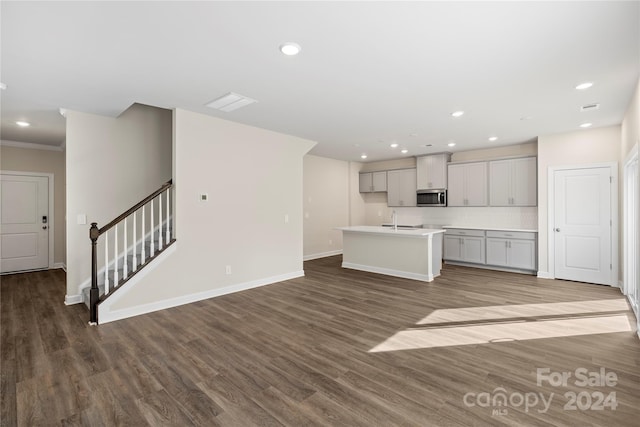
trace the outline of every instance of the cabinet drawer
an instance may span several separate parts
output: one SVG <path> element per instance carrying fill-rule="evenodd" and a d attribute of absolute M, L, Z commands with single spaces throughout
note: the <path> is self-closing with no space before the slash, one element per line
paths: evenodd
<path fill-rule="evenodd" d="M 513 239 L 536 240 L 536 233 L 530 232 L 523 232 L 501 231 L 497 231 L 490 230 L 486 231 L 487 238 L 500 238 Z"/>
<path fill-rule="evenodd" d="M 446 235 L 459 236 L 463 236 L 484 237 L 485 235 L 485 231 L 483 230 L 469 229 L 446 229 Z"/>

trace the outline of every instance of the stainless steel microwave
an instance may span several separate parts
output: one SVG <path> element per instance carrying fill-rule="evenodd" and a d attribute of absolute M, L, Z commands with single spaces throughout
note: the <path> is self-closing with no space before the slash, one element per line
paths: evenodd
<path fill-rule="evenodd" d="M 443 207 L 447 206 L 447 189 L 432 189 L 430 190 L 421 190 L 417 191 L 417 206 Z"/>

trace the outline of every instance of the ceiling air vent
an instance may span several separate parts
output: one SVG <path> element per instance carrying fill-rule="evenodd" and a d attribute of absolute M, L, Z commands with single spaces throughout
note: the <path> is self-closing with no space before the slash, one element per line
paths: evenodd
<path fill-rule="evenodd" d="M 256 100 L 231 92 L 206 104 L 206 106 L 215 109 L 227 112 L 231 112 L 240 108 L 257 102 Z"/>
<path fill-rule="evenodd" d="M 595 103 L 591 104 L 585 105 L 581 107 L 581 112 L 597 110 L 599 109 L 600 105 L 599 103 Z"/>

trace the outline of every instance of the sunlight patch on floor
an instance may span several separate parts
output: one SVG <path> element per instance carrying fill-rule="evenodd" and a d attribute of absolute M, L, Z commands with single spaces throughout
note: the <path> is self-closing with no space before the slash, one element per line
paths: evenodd
<path fill-rule="evenodd" d="M 564 337 L 605 333 L 628 332 L 632 330 L 626 314 L 618 314 L 607 316 L 598 316 L 548 320 L 506 322 L 490 324 L 437 327 L 421 329 L 410 329 L 398 332 L 380 344 L 373 348 L 368 352 L 382 352 L 464 345 L 472 345 L 512 341 Z"/>
<path fill-rule="evenodd" d="M 440 323 L 488 320 L 526 317 L 541 316 L 581 314 L 586 313 L 601 313 L 628 310 L 628 306 L 624 298 L 612 299 L 534 304 L 505 305 L 446 309 L 435 310 L 416 324 L 423 325 Z"/>

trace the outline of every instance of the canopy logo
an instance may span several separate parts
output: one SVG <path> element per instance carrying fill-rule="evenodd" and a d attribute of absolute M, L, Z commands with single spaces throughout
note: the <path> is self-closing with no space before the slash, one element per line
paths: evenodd
<path fill-rule="evenodd" d="M 607 391 L 602 389 L 616 387 L 618 383 L 617 373 L 601 368 L 591 371 L 586 368 L 578 368 L 573 371 L 553 371 L 549 368 L 536 368 L 536 386 L 541 387 L 561 387 L 571 389 L 561 393 L 550 392 L 546 394 L 541 391 L 517 392 L 508 392 L 504 387 L 497 387 L 491 392 L 468 392 L 463 397 L 464 406 L 473 407 L 490 408 L 493 416 L 501 416 L 508 415 L 509 408 L 523 408 L 526 413 L 534 410 L 540 413 L 547 413 L 556 397 L 560 400 L 564 410 L 573 411 L 578 410 L 582 411 L 591 410 L 599 411 L 616 409 L 618 405 L 616 391 Z"/>

